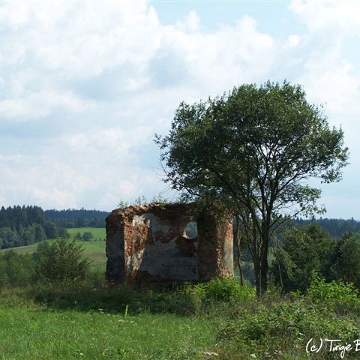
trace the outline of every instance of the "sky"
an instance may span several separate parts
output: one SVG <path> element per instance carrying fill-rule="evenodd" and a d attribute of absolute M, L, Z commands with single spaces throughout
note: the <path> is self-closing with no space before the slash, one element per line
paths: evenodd
<path fill-rule="evenodd" d="M 177 197 L 164 182 L 159 149 L 154 142 L 154 134 L 166 135 L 169 130 L 176 110 L 181 101 L 192 103 L 222 94 L 244 83 L 264 84 L 267 80 L 281 83 L 285 80 L 303 86 L 309 102 L 323 107 L 330 126 L 342 127 L 350 153 L 349 164 L 344 170 L 342 182 L 321 186 L 322 196 L 320 202 L 328 209 L 324 217 L 360 219 L 360 146 L 358 138 L 360 131 L 360 1 L 198 1 L 122 0 L 118 1 L 48 1 L 18 1 L 0 2 L 0 206 L 37 205 L 45 209 L 85 208 L 111 211 L 122 201 L 132 201 L 141 195 L 149 200 L 160 195 L 170 200 Z"/>

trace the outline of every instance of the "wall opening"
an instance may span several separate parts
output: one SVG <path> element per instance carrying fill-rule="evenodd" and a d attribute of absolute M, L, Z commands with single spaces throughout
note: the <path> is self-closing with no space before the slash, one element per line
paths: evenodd
<path fill-rule="evenodd" d="M 116 209 L 106 219 L 107 240 L 106 244 L 107 264 L 106 277 L 112 283 L 127 283 L 131 284 L 154 283 L 168 284 L 173 282 L 194 281 L 205 281 L 218 277 L 233 275 L 233 253 L 232 249 L 233 241 L 231 214 L 225 214 L 224 221 L 218 222 L 210 213 L 202 213 L 197 222 L 196 214 L 194 217 L 194 205 L 181 203 L 165 204 L 152 203 L 147 205 L 133 206 L 123 209 Z"/>
<path fill-rule="evenodd" d="M 197 224 L 195 221 L 190 221 L 192 222 L 188 222 L 184 228 L 181 235 L 185 238 L 188 239 L 194 239 L 198 237 Z"/>

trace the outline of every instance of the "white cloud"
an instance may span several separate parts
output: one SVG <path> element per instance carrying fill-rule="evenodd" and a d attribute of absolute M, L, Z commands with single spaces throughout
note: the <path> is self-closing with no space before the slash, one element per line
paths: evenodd
<path fill-rule="evenodd" d="M 360 105 L 358 101 L 360 97 L 359 77 L 354 77 L 351 73 L 353 66 L 345 60 L 341 59 L 332 59 L 330 55 L 320 59 L 318 58 L 309 60 L 304 67 L 306 72 L 302 78 L 302 82 L 306 85 L 308 96 L 317 103 L 321 103 L 326 104 L 326 109 L 332 113 L 348 113 L 351 108 L 353 112 L 360 112 Z"/>
<path fill-rule="evenodd" d="M 349 37 L 360 33 L 360 3 L 356 1 L 303 1 L 293 0 L 290 7 L 294 12 L 307 26 L 306 34 L 293 34 L 288 39 L 288 47 L 284 49 L 284 59 L 291 65 L 297 81 L 303 85 L 311 101 L 318 104 L 326 104 L 326 109 L 331 115 L 359 112 L 360 86 L 360 73 L 356 58 L 350 57 L 346 48 Z"/>
<path fill-rule="evenodd" d="M 29 203 L 36 203 L 47 208 L 92 207 L 111 210 L 121 199 L 128 200 L 143 194 L 150 198 L 168 186 L 161 182 L 158 147 L 152 143 L 154 133 L 167 133 L 176 108 L 181 101 L 193 102 L 219 94 L 245 82 L 264 83 L 267 79 L 281 81 L 286 78 L 303 84 L 310 100 L 316 103 L 326 103 L 331 121 L 336 124 L 347 122 L 356 129 L 353 119 L 359 110 L 359 65 L 343 53 L 344 41 L 350 35 L 359 34 L 359 14 L 357 3 L 335 3 L 292 1 L 290 9 L 308 27 L 301 33 L 290 27 L 288 33 L 278 36 L 260 31 L 256 18 L 241 14 L 235 25 L 224 24 L 215 30 L 208 31 L 202 25 L 202 14 L 194 10 L 171 25 L 162 26 L 156 13 L 156 3 L 152 7 L 147 0 L 107 2 L 54 2 L 50 3 L 10 2 L 0 4 L 0 166 L 2 170 L 0 185 L 1 201 L 6 205 Z M 345 111 L 352 116 L 346 118 L 342 115 Z"/>
<path fill-rule="evenodd" d="M 177 21 L 176 25 L 176 28 L 183 32 L 195 32 L 199 30 L 200 28 L 200 20 L 196 12 L 194 11 L 190 11 L 188 15 L 185 19 L 184 21 Z"/>
<path fill-rule="evenodd" d="M 17 84 L 17 88 L 12 93 L 25 93 L 22 96 L 0 100 L 0 118 L 20 120 L 36 119 L 44 117 L 59 109 L 74 113 L 81 113 L 95 108 L 95 102 L 87 101 L 75 96 L 71 91 L 65 91 L 59 92 L 51 89 L 47 91 L 43 90 L 39 92 L 27 93 L 24 92 L 21 84 Z"/>
<path fill-rule="evenodd" d="M 224 26 L 214 33 L 198 32 L 190 33 L 175 26 L 167 26 L 162 28 L 160 45 L 155 60 L 151 65 L 154 75 L 159 79 L 163 78 L 159 84 L 161 86 L 181 86 L 185 83 L 193 89 L 211 89 L 212 94 L 224 91 L 234 86 L 246 81 L 262 80 L 273 65 L 275 50 L 275 43 L 271 36 L 257 31 L 256 22 L 252 17 L 245 16 L 240 19 L 235 27 Z"/>
<path fill-rule="evenodd" d="M 309 0 L 305 1 L 299 0 L 292 0 L 290 7 L 307 25 L 311 31 L 318 31 L 326 29 L 330 29 L 333 31 L 340 31 L 343 35 L 356 34 L 360 34 L 360 24 L 359 20 L 360 14 L 360 3 L 356 0 L 334 1 L 323 1 Z"/>
<path fill-rule="evenodd" d="M 298 35 L 289 35 L 287 41 L 287 45 L 290 47 L 295 47 L 300 43 L 301 39 L 302 38 Z"/>

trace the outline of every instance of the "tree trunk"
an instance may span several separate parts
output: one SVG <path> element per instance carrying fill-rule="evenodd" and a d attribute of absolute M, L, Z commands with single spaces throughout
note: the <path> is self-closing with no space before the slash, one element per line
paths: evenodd
<path fill-rule="evenodd" d="M 241 286 L 245 285 L 244 284 L 243 278 L 243 274 L 241 264 L 241 259 L 240 261 L 241 256 L 240 247 L 239 248 L 239 252 L 237 258 L 237 262 L 239 270 L 239 281 Z"/>
<path fill-rule="evenodd" d="M 268 283 L 268 279 L 267 276 L 269 268 L 267 259 L 264 260 L 266 261 L 259 261 L 255 263 L 257 264 L 254 263 L 255 276 L 256 282 L 256 294 L 259 298 L 260 297 L 266 292 Z"/>
<path fill-rule="evenodd" d="M 239 281 L 241 286 L 243 286 L 244 283 L 243 278 L 243 274 L 241 264 L 241 260 L 240 262 L 241 256 L 241 242 L 240 225 L 240 221 L 237 214 L 234 216 L 235 224 L 233 233 L 234 239 L 235 239 L 237 248 L 238 248 L 237 263 L 239 271 Z"/>
<path fill-rule="evenodd" d="M 267 254 L 263 254 L 260 259 L 256 259 L 256 261 L 254 261 L 254 268 L 256 280 L 256 292 L 258 297 L 260 297 L 266 292 L 268 283 L 268 267 Z"/>
<path fill-rule="evenodd" d="M 261 282 L 261 295 L 262 295 L 266 292 L 268 284 L 268 266 L 267 253 L 263 261 L 262 262 Z"/>

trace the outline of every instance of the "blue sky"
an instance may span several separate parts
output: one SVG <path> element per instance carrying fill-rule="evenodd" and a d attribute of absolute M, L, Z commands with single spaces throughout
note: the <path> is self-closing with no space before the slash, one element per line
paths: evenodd
<path fill-rule="evenodd" d="M 309 102 L 323 105 L 331 126 L 342 126 L 351 155 L 350 164 L 345 170 L 342 182 L 324 186 L 321 201 L 327 208 L 327 217 L 360 218 L 358 203 L 360 199 L 359 181 L 360 175 L 359 135 L 360 93 L 360 1 L 171 1 L 126 0 L 110 2 L 64 2 L 0 2 L 0 192 L 0 206 L 36 204 L 45 208 L 93 208 L 110 211 L 122 200 L 130 201 L 143 194 L 149 200 L 159 194 L 171 200 L 175 197 L 163 182 L 158 147 L 153 143 L 154 133 L 167 134 L 175 111 L 181 101 L 193 102 L 223 93 L 242 83 L 263 83 L 269 79 L 281 82 L 285 79 L 304 86 Z"/>

